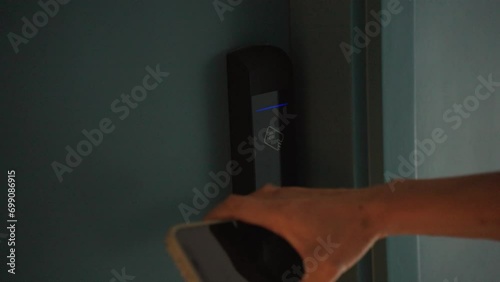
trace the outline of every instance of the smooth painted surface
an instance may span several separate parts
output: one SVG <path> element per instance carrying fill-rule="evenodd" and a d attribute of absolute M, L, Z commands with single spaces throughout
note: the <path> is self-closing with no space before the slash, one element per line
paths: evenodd
<path fill-rule="evenodd" d="M 415 8 L 415 49 L 416 125 L 417 139 L 422 140 L 429 137 L 434 128 L 442 128 L 448 138 L 444 143 L 437 146 L 435 153 L 426 158 L 424 163 L 418 167 L 418 178 L 427 178 L 468 174 L 496 170 L 500 170 L 500 105 L 500 45 L 499 31 L 500 23 L 500 2 L 492 0 L 478 1 L 417 1 Z M 500 243 L 487 241 L 424 237 L 420 237 L 420 261 L 421 281 L 494 282 L 500 278 Z M 480 76 L 495 81 L 498 86 L 476 88 L 481 85 Z M 455 109 L 456 105 L 463 105 L 463 114 Z"/>
<path fill-rule="evenodd" d="M 393 16 L 389 24 L 383 28 L 382 37 L 382 84 L 383 98 L 384 164 L 386 181 L 393 175 L 400 177 L 415 178 L 414 174 L 399 171 L 401 157 L 407 158 L 414 148 L 414 126 L 415 122 L 414 109 L 414 59 L 413 24 L 414 2 L 408 1 L 401 1 L 402 12 Z M 399 236 L 387 238 L 387 262 L 389 282 L 417 282 L 419 277 L 418 262 L 418 238 L 414 236 Z M 390 0 L 383 0 L 383 9 L 387 9 Z"/>
<path fill-rule="evenodd" d="M 340 42 L 350 43 L 351 39 L 351 5 L 350 1 L 318 0 L 308 1 L 294 0 L 290 2 L 291 59 L 294 65 L 294 81 L 298 110 L 301 114 L 298 118 L 299 129 L 303 134 L 298 141 L 299 150 L 298 163 L 301 178 L 300 184 L 312 187 L 354 187 L 354 180 L 353 134 L 352 121 L 353 123 L 352 80 L 351 66 L 344 56 L 339 47 Z"/>
<path fill-rule="evenodd" d="M 2 146 L 1 170 L 16 169 L 18 182 L 17 201 L 17 264 L 15 276 L 7 276 L 3 255 L 0 281 L 120 281 L 112 271 L 134 276 L 134 281 L 182 281 L 179 274 L 165 250 L 164 239 L 169 226 L 184 221 L 178 207 L 181 202 L 193 207 L 193 188 L 201 189 L 212 181 L 208 173 L 225 170 L 229 158 L 229 146 L 225 54 L 230 50 L 247 45 L 268 43 L 288 50 L 288 1 L 245 1 L 225 13 L 222 22 L 211 1 L 190 1 L 114 0 L 110 1 L 72 1 L 61 7 L 56 15 L 26 44 L 21 44 L 16 56 L 7 38 L 9 32 L 21 33 L 22 17 L 30 17 L 41 9 L 35 1 L 3 1 L 1 5 L 1 52 L 0 67 L 2 71 L 1 94 L 4 100 L 1 104 Z M 70 173 L 65 173 L 60 184 L 50 165 L 54 161 L 65 163 L 66 146 L 75 147 L 84 137 L 80 131 L 93 129 L 106 117 L 111 119 L 116 128 Z M 171 73 L 123 120 L 109 108 L 112 102 L 142 83 L 148 65 L 154 68 L 159 63 L 161 71 Z M 191 220 L 200 219 L 209 208 L 229 194 L 229 185 Z M 6 203 L 7 189 L 0 192 L 0 202 Z M 4 255 L 8 249 L 2 238 L 0 248 Z M 2 220 L 7 216 L 3 204 L 0 213 Z"/>
<path fill-rule="evenodd" d="M 483 100 L 473 98 L 480 82 L 477 77 L 482 76 L 487 80 L 490 75 L 493 81 L 500 82 L 498 27 L 500 23 L 500 2 L 484 0 L 480 1 L 414 1 L 414 11 L 396 25 L 391 25 L 384 29 L 384 101 L 385 153 L 386 169 L 397 173 L 399 153 L 407 160 L 411 151 L 418 149 L 412 142 L 429 138 L 436 128 L 442 129 L 448 138 L 445 142 L 437 145 L 433 153 L 425 156 L 424 160 L 416 167 L 416 172 L 408 177 L 427 178 L 449 176 L 500 170 L 500 153 L 497 148 L 500 141 L 500 87 L 494 87 L 488 92 L 484 86 L 480 91 L 481 98 L 491 92 L 490 96 Z M 500 276 L 498 265 L 500 258 L 500 243 L 490 241 L 419 236 L 388 239 L 390 281 L 453 282 L 497 281 Z M 455 113 L 454 104 L 464 104 L 464 114 Z"/>

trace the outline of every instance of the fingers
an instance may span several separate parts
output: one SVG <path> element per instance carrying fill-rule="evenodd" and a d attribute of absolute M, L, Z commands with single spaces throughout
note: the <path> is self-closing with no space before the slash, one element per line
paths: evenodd
<path fill-rule="evenodd" d="M 232 219 L 238 217 L 235 212 L 238 211 L 239 213 L 239 210 L 245 201 L 243 198 L 244 196 L 235 195 L 231 195 L 215 208 L 208 213 L 204 218 L 205 220 L 228 219 Z"/>
<path fill-rule="evenodd" d="M 268 222 L 273 209 L 270 209 L 267 203 L 255 197 L 235 195 L 230 195 L 225 201 L 215 208 L 205 216 L 204 220 L 229 219 L 233 219 L 243 221 L 247 223 L 263 226 L 268 226 Z"/>
<path fill-rule="evenodd" d="M 267 198 L 265 199 L 274 198 L 278 199 L 281 198 L 292 198 L 300 196 L 305 196 L 309 197 L 314 196 L 313 190 L 300 187 L 291 187 L 293 186 L 288 187 L 284 186 L 285 187 L 276 186 L 272 184 L 266 184 L 255 192 L 249 195 L 249 196 L 261 198 Z"/>
<path fill-rule="evenodd" d="M 282 187 L 276 186 L 272 184 L 268 183 L 253 193 L 248 196 L 255 197 L 268 197 L 272 196 L 281 189 L 283 189 Z"/>

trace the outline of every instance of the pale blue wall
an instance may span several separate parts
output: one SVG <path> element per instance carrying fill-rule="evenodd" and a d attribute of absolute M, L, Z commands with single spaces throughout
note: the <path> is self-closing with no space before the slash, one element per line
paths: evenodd
<path fill-rule="evenodd" d="M 413 2 L 413 10 L 408 18 L 400 18 L 384 31 L 384 81 L 386 169 L 395 170 L 398 163 L 394 158 L 401 154 L 407 158 L 413 147 L 409 141 L 427 139 L 435 128 L 442 128 L 449 137 L 446 142 L 437 146 L 436 151 L 426 158 L 411 177 L 426 178 L 458 175 L 496 170 L 500 170 L 500 101 L 498 88 L 488 99 L 480 102 L 476 110 L 470 112 L 470 117 L 462 119 L 463 123 L 455 129 L 450 126 L 456 123 L 444 120 L 443 114 L 456 103 L 459 104 L 475 93 L 479 75 L 486 77 L 491 74 L 494 81 L 500 82 L 498 26 L 500 26 L 500 2 L 491 0 L 473 1 L 420 1 Z M 390 281 L 453 282 L 482 282 L 497 281 L 500 276 L 498 265 L 500 258 L 500 242 L 419 236 L 415 237 L 389 239 Z M 406 257 L 402 262 L 398 262 L 402 257 Z M 402 29 L 407 31 L 398 34 Z"/>
<path fill-rule="evenodd" d="M 402 12 L 393 16 L 390 24 L 383 29 L 382 36 L 382 60 L 383 116 L 384 122 L 383 126 L 384 136 L 384 164 L 385 170 L 398 175 L 399 156 L 407 156 L 413 150 L 415 117 L 414 112 L 414 47 L 413 36 L 414 2 L 408 1 L 401 1 Z M 387 257 L 389 278 L 391 282 L 418 282 L 418 261 L 417 236 L 399 236 L 387 238 Z M 383 9 L 386 9 L 389 0 L 383 0 Z M 413 178 L 415 174 L 410 174 L 408 178 Z"/>
<path fill-rule="evenodd" d="M 460 126 L 455 122 L 447 122 L 442 115 L 455 104 L 472 103 L 476 87 L 480 83 L 476 77 L 492 75 L 493 80 L 500 84 L 500 40 L 499 36 L 500 18 L 500 2 L 493 0 L 467 1 L 449 1 L 417 1 L 415 8 L 415 37 L 416 137 L 420 140 L 428 137 L 433 128 L 440 127 L 445 131 L 448 137 L 446 142 L 438 146 L 435 153 L 429 157 L 418 169 L 418 178 L 425 178 L 476 173 L 500 169 L 500 151 L 498 147 L 500 143 L 500 86 L 488 98 L 478 102 L 477 109 L 469 106 L 469 118 L 463 118 Z M 426 237 L 420 237 L 420 261 L 421 281 L 454 281 L 481 282 L 498 281 L 500 274 L 500 243 L 494 242 Z M 481 93 L 489 93 L 487 89 L 480 89 Z"/>
<path fill-rule="evenodd" d="M 81 1 L 73 0 L 65 6 L 15 55 L 7 37 L 8 32 L 20 33 L 23 16 L 31 17 L 40 8 L 35 1 L 1 1 L 1 47 L 0 67 L 2 72 L 1 93 L 2 153 L 1 172 L 15 167 L 18 177 L 17 273 L 15 277 L 7 277 L 3 258 L 0 281 L 110 281 L 113 277 L 111 270 L 125 267 L 127 273 L 136 277 L 134 281 L 182 281 L 165 249 L 164 240 L 168 226 L 183 221 L 177 204 L 192 201 L 192 187 L 202 188 L 210 180 L 208 172 L 223 170 L 229 158 L 229 147 L 225 55 L 229 50 L 251 44 L 272 44 L 288 50 L 289 39 L 288 1 L 245 0 L 231 12 L 224 13 L 225 20 L 221 22 L 211 1 L 185 0 L 180 1 L 142 0 Z M 54 161 L 64 161 L 66 144 L 74 147 L 82 138 L 81 130 L 95 128 L 103 117 L 111 118 L 116 127 L 88 157 L 59 183 L 50 165 Z M 141 82 L 147 65 L 156 66 L 171 73 L 123 122 L 110 110 L 111 102 Z M 212 203 L 213 205 L 229 193 L 228 187 Z M 1 190 L 0 203 L 6 203 L 6 190 Z M 0 246 L 4 255 L 8 247 L 2 239 Z M 0 215 L 4 220 L 6 210 L 2 204 Z"/>

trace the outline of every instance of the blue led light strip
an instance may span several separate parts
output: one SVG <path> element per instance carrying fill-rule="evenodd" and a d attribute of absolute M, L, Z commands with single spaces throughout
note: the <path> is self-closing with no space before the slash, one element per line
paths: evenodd
<path fill-rule="evenodd" d="M 260 111 L 270 110 L 270 109 L 282 107 L 288 105 L 288 103 L 284 103 L 276 105 L 275 105 L 263 108 L 256 110 L 256 112 L 262 112 Z"/>

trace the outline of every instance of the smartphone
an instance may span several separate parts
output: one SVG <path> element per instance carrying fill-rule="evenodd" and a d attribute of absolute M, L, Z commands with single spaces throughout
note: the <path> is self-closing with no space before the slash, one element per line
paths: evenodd
<path fill-rule="evenodd" d="M 299 282 L 303 274 L 303 265 L 301 257 L 296 251 L 286 240 L 267 229 L 237 221 L 216 221 L 177 225 L 170 229 L 167 238 L 167 249 L 174 260 L 186 282 Z"/>

